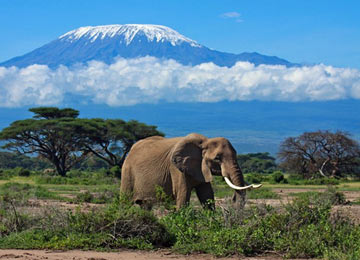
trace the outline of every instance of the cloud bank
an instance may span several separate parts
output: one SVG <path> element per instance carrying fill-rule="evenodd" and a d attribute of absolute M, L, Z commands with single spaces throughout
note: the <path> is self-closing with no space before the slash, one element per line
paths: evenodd
<path fill-rule="evenodd" d="M 216 102 L 225 100 L 234 101 L 256 100 L 277 101 L 320 101 L 346 99 L 360 99 L 360 71 L 356 69 L 344 68 L 337 68 L 330 66 L 320 65 L 288 68 L 284 66 L 266 65 L 255 66 L 247 62 L 239 62 L 230 68 L 218 66 L 212 63 L 205 63 L 195 66 L 184 66 L 173 60 L 163 60 L 151 57 L 133 59 L 119 59 L 114 63 L 110 65 L 101 62 L 93 61 L 86 64 L 69 67 L 62 66 L 53 70 L 44 65 L 32 65 L 25 68 L 9 67 L 11 68 L 0 67 L 0 107 L 18 107 L 32 105 L 60 105 L 69 104 L 71 96 L 77 102 L 90 102 L 115 106 L 132 105 L 140 103 L 175 102 Z"/>

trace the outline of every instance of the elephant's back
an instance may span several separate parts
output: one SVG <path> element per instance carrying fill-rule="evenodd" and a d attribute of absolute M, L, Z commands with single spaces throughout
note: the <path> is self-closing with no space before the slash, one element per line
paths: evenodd
<path fill-rule="evenodd" d="M 129 157 L 131 152 L 132 153 L 142 153 L 146 151 L 148 152 L 151 151 L 155 153 L 152 155 L 161 155 L 159 154 L 165 151 L 173 149 L 171 148 L 183 137 L 169 138 L 165 138 L 161 136 L 153 136 L 141 140 L 135 143 L 132 147 L 129 153 Z"/>

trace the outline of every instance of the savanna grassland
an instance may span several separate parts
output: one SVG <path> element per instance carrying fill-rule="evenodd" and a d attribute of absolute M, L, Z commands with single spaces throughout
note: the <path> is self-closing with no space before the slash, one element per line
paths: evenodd
<path fill-rule="evenodd" d="M 159 188 L 157 196 L 160 203 L 151 211 L 146 211 L 129 203 L 127 198 L 119 194 L 120 180 L 108 171 L 89 172 L 72 169 L 65 178 L 33 171 L 18 170 L 2 170 L 0 182 L 0 249 L 32 249 L 116 251 L 120 249 L 168 250 L 175 254 L 193 254 L 204 253 L 219 257 L 230 256 L 272 256 L 290 258 L 360 259 L 360 182 L 332 180 L 309 183 L 304 180 L 293 180 L 288 176 L 279 177 L 276 173 L 269 174 L 261 181 L 264 185 L 261 189 L 248 191 L 245 208 L 241 211 L 235 211 L 231 206 L 231 198 L 232 192 L 220 176 L 213 179 L 217 207 L 215 211 L 208 211 L 201 208 L 194 193 L 189 206 L 176 212 L 170 199 Z M 256 175 L 247 173 L 246 178 L 256 182 Z"/>

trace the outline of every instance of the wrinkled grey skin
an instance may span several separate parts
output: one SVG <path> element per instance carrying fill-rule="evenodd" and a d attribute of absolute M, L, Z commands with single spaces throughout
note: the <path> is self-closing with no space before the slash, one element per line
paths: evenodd
<path fill-rule="evenodd" d="M 223 137 L 213 138 L 207 138 L 199 134 L 192 133 L 184 137 L 170 138 L 166 138 L 158 136 L 150 137 L 137 142 L 131 149 L 123 165 L 122 169 L 121 192 L 127 194 L 131 194 L 133 201 L 138 204 L 143 205 L 152 205 L 156 200 L 156 187 L 159 186 L 163 188 L 164 192 L 175 200 L 177 209 L 189 203 L 191 192 L 194 188 L 201 203 L 206 207 L 214 208 L 214 193 L 211 185 L 212 175 L 221 175 L 230 179 L 233 184 L 243 187 L 245 185 L 243 176 L 236 159 L 236 152 L 229 141 Z M 245 191 L 235 191 L 233 201 L 236 207 L 241 207 L 244 201 L 244 197 Z"/>

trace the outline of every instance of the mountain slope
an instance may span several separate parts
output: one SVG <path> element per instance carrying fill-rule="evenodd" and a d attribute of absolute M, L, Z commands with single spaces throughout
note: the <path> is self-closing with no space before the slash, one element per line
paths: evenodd
<path fill-rule="evenodd" d="M 77 63 L 84 63 L 91 60 L 95 60 L 102 61 L 108 64 L 112 63 L 116 57 L 131 58 L 150 56 L 167 59 L 173 59 L 185 65 L 195 65 L 207 62 L 212 62 L 220 66 L 232 67 L 237 61 L 248 61 L 256 65 L 263 64 L 267 64 L 291 66 L 298 66 L 275 56 L 268 56 L 257 53 L 249 53 L 233 54 L 212 50 L 180 34 L 174 30 L 165 26 L 157 25 L 144 25 L 130 24 L 128 25 L 113 25 L 89 27 L 82 27 L 64 34 L 57 39 L 25 55 L 13 58 L 0 64 L 0 66 L 11 67 L 9 66 L 25 67 L 34 64 L 45 64 L 52 68 L 56 68 L 60 65 L 70 66 Z"/>

